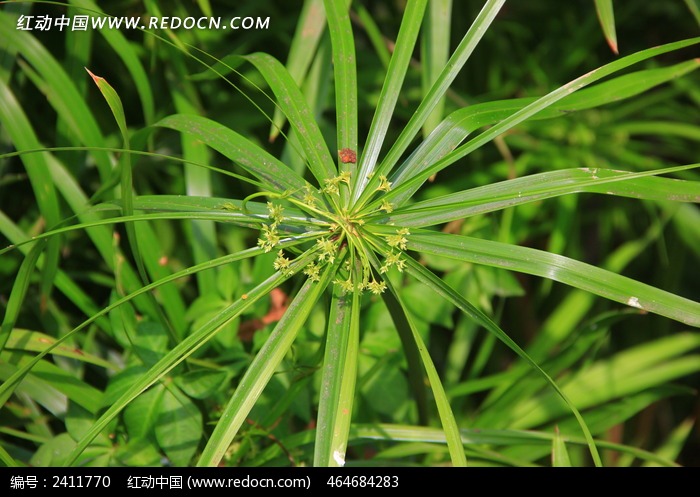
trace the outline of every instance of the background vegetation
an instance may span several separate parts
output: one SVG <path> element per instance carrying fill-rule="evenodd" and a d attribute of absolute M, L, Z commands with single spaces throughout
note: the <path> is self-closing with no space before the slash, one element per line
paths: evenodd
<path fill-rule="evenodd" d="M 356 66 L 339 62 L 340 40 L 349 41 L 340 1 L 328 18 L 341 20 L 329 30 L 321 1 L 296 2 L 261 0 L 230 9 L 228 1 L 102 1 L 74 0 L 67 3 L 1 2 L 0 20 L 0 249 L 0 276 L 0 400 L 0 453 L 3 464 L 178 465 L 210 464 L 249 465 L 443 465 L 460 463 L 460 450 L 472 465 L 591 465 L 598 462 L 572 407 L 580 410 L 605 465 L 698 465 L 698 430 L 700 225 L 698 174 L 696 169 L 660 170 L 697 163 L 700 137 L 700 87 L 696 40 L 617 70 L 583 96 L 510 127 L 430 179 L 390 218 L 450 234 L 540 250 L 611 271 L 673 295 L 666 312 L 648 312 L 636 301 L 610 296 L 618 280 L 571 265 L 576 284 L 561 279 L 555 258 L 534 262 L 534 271 L 522 270 L 532 253 L 514 251 L 482 256 L 434 248 L 417 233 L 404 251 L 448 285 L 458 297 L 440 297 L 440 284 L 390 270 L 385 293 L 351 291 L 357 318 L 339 317 L 342 295 L 331 274 L 314 287 L 302 270 L 257 292 L 256 287 L 280 274 L 278 251 L 255 250 L 262 224 L 269 223 L 266 201 L 279 201 L 290 214 L 299 206 L 269 194 L 272 180 L 233 157 L 231 137 L 215 125 L 235 130 L 252 163 L 261 162 L 261 148 L 320 189 L 323 185 L 296 125 L 315 122 L 339 172 L 364 165 L 362 155 L 376 136 L 384 159 L 485 4 L 497 12 L 468 60 L 401 159 L 401 163 L 438 124 L 455 111 L 494 101 L 498 117 L 475 126 L 481 134 L 535 100 L 600 67 L 647 49 L 699 36 L 700 14 L 695 0 L 615 4 L 614 20 L 604 15 L 607 2 L 542 0 L 523 2 L 431 1 L 415 25 L 422 27 L 415 46 L 396 42 L 406 13 L 417 1 L 350 2 Z M 94 13 L 99 10 L 115 16 L 270 16 L 270 29 L 244 31 L 186 30 L 149 32 L 124 30 L 19 32 L 18 15 Z M 263 51 L 285 64 L 310 109 L 294 118 L 269 79 L 281 73 L 233 57 Z M 651 175 L 595 187 L 578 178 L 541 177 L 544 184 L 500 182 L 575 168 L 626 171 Z M 462 199 L 433 223 L 419 224 L 427 210 L 410 212 L 410 206 L 471 190 L 476 200 Z M 394 51 L 408 60 L 405 80 L 394 90 L 382 93 Z M 212 269 L 185 275 L 148 293 L 146 284 L 211 261 Z M 375 110 L 396 94 L 396 107 L 382 110 L 391 120 L 382 136 L 373 123 Z M 287 348 L 270 350 L 276 331 L 296 327 Z M 489 318 L 497 331 L 459 306 L 459 297 Z M 346 144 L 358 153 L 358 164 L 335 157 Z M 237 314 L 228 311 L 251 294 L 257 300 Z M 36 235 L 71 226 L 38 242 L 21 244 Z M 436 387 L 429 358 L 417 355 L 423 340 L 441 387 Z M 544 370 L 566 394 L 568 405 L 542 375 Z M 129 394 L 142 378 L 152 378 L 153 387 Z M 196 349 L 176 352 L 203 329 Z M 433 163 L 463 140 L 446 150 L 433 143 Z M 291 219 L 290 232 L 317 229 Z M 245 395 L 244 374 L 261 393 Z M 504 345 L 499 329 L 525 350 Z M 519 203 L 518 188 L 528 188 L 533 197 Z M 208 122 L 174 118 L 177 114 L 207 117 Z M 122 306 L 114 304 L 135 291 L 141 294 Z M 453 220 L 449 210 L 475 208 Z M 474 188 L 502 184 L 504 190 L 483 191 Z M 36 356 L 63 338 L 49 355 Z M 375 212 L 368 222 L 385 223 Z M 329 378 L 338 382 L 327 395 Z M 160 366 L 175 356 L 171 369 Z"/>

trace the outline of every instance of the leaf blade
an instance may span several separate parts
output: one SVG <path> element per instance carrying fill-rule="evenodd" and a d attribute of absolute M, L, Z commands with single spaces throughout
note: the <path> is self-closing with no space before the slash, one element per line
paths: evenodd
<path fill-rule="evenodd" d="M 566 257 L 534 249 L 474 238 L 442 233 L 416 230 L 411 236 L 408 243 L 410 249 L 470 262 L 495 266 L 548 278 L 589 292 L 643 311 L 659 314 L 695 327 L 700 326 L 700 304 L 690 300 L 631 279 Z"/>

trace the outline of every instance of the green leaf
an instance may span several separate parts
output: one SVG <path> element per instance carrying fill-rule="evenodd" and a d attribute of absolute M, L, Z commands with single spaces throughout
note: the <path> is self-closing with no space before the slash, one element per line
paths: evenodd
<path fill-rule="evenodd" d="M 6 310 L 0 330 L 0 353 L 5 349 L 10 339 L 17 320 L 20 314 L 24 300 L 26 296 L 30 281 L 31 276 L 37 264 L 38 260 L 46 245 L 46 242 L 37 242 L 32 248 L 24 259 L 16 277 L 6 306 Z"/>
<path fill-rule="evenodd" d="M 25 155 L 21 157 L 31 184 L 40 213 L 48 227 L 52 228 L 60 222 L 60 210 L 58 200 L 53 183 L 50 179 L 49 169 L 46 158 L 42 155 Z M 26 115 L 12 92 L 4 81 L 0 78 L 0 122 L 9 135 L 14 147 L 19 150 L 40 148 L 40 144 Z M 60 242 L 60 238 L 55 238 L 48 241 L 44 261 L 42 267 L 42 307 L 46 305 L 46 301 L 50 295 L 58 269 Z M 18 289 L 23 288 L 25 292 L 28 282 L 23 281 Z M 3 329 L 3 333 L 8 332 Z"/>
<path fill-rule="evenodd" d="M 36 81 L 42 85 L 41 90 L 45 91 L 50 103 L 67 124 L 82 144 L 99 147 L 103 146 L 105 142 L 97 122 L 87 103 L 75 86 L 73 82 L 62 66 L 42 44 L 28 31 L 18 29 L 10 16 L 2 15 L 0 19 L 0 39 L 7 40 L 31 65 L 43 81 Z M 109 177 L 112 168 L 110 156 L 105 151 L 95 151 L 94 156 L 101 181 L 106 181 Z M 22 141 L 12 140 L 17 144 Z M 38 148 L 33 146 L 21 148 Z M 0 100 L 5 100 L 4 95 Z"/>
<path fill-rule="evenodd" d="M 15 467 L 19 466 L 18 462 L 11 456 L 3 446 L 0 446 L 0 460 L 5 466 L 6 467 Z"/>
<path fill-rule="evenodd" d="M 323 365 L 323 370 L 317 420 L 316 439 L 314 453 L 314 466 L 331 467 L 344 466 L 353 409 L 357 371 L 359 341 L 360 309 L 359 292 L 345 293 L 335 285 L 328 322 L 327 340 Z"/>
<path fill-rule="evenodd" d="M 436 79 L 409 122 L 405 127 L 383 161 L 378 170 L 359 200 L 360 205 L 367 201 L 374 191 L 373 185 L 376 185 L 380 175 L 388 175 L 418 133 L 420 129 L 436 107 L 468 59 L 506 0 L 488 0 L 453 54 Z M 367 182 L 366 178 L 367 172 L 360 171 L 363 185 Z M 391 77 L 392 66 L 388 70 Z M 370 138 L 373 133 L 370 129 Z"/>
<path fill-rule="evenodd" d="M 104 394 L 101 407 L 107 408 L 114 404 L 140 377 L 147 373 L 148 369 L 142 365 L 134 365 L 126 368 L 111 377 Z"/>
<path fill-rule="evenodd" d="M 246 298 L 237 300 L 202 327 L 196 330 L 169 351 L 167 355 L 130 385 L 128 390 L 117 399 L 97 421 L 91 430 L 77 445 L 68 463 L 74 462 L 97 434 L 125 407 L 135 398 L 173 369 L 208 341 L 229 322 L 237 317 L 286 279 L 279 273 L 276 273 L 246 294 Z M 257 248 L 231 255 L 231 260 L 241 259 L 251 255 L 262 253 L 261 249 Z M 309 262 L 309 255 L 299 257 L 293 264 L 292 270 L 297 271 L 304 265 Z M 143 288 L 142 291 L 148 291 L 152 284 Z M 119 304 L 119 301 L 105 310 Z M 188 270 L 180 273 L 188 274 Z M 0 389 L 1 394 L 4 384 Z"/>
<path fill-rule="evenodd" d="M 199 167 L 195 164 L 207 163 L 211 161 L 211 154 L 208 148 L 194 137 L 183 134 L 181 138 L 183 158 L 193 163 L 185 163 L 184 168 L 187 196 L 212 196 L 212 186 L 211 171 L 206 168 Z M 210 220 L 194 220 L 188 226 L 192 244 L 192 251 L 195 263 L 204 262 L 217 256 L 217 244 L 215 223 Z M 184 65 L 174 64 L 178 76 L 177 81 L 171 78 L 170 83 L 171 91 L 176 111 L 180 114 L 200 114 L 202 110 L 194 83 L 188 80 Z M 216 294 L 216 276 L 214 272 L 201 272 L 196 276 L 201 295 L 210 297 Z"/>
<path fill-rule="evenodd" d="M 431 87 L 438 78 L 442 70 L 446 67 L 450 51 L 450 28 L 452 13 L 452 0 L 435 0 L 429 3 L 427 15 L 424 20 L 424 30 L 421 36 L 421 71 L 423 95 L 427 96 Z M 423 125 L 423 135 L 428 136 L 433 129 L 442 121 L 445 101 L 444 95 L 437 103 Z M 488 31 L 484 28 L 483 32 Z"/>
<path fill-rule="evenodd" d="M 417 347 L 434 396 L 440 419 L 446 438 L 452 464 L 458 467 L 467 466 L 467 460 L 461 442 L 458 425 L 436 368 L 424 342 L 413 321 L 397 289 L 389 278 L 385 278 L 384 280 L 393 297 L 400 306 L 405 319 L 411 330 L 413 339 Z M 374 267 L 378 272 L 381 265 L 373 253 L 367 253 L 369 258 Z"/>
<path fill-rule="evenodd" d="M 600 67 L 564 85 L 507 116 L 497 117 L 503 110 L 503 103 L 491 102 L 476 110 L 477 105 L 469 107 L 476 117 L 465 118 L 473 129 L 502 119 L 498 123 L 469 141 L 450 152 L 469 132 L 458 134 L 458 141 L 451 136 L 446 140 L 438 154 L 434 154 L 432 149 L 425 149 L 430 159 L 410 162 L 411 166 L 404 165 L 393 179 L 394 185 L 391 191 L 381 198 L 392 201 L 399 196 L 405 200 L 414 192 L 431 176 L 482 146 L 506 131 L 534 116 L 582 88 L 592 83 L 634 64 L 653 57 L 700 43 L 700 38 L 692 38 L 687 40 L 663 45 L 641 51 Z M 450 123 L 443 131 L 439 126 L 433 133 L 447 134 L 454 128 Z M 448 120 L 455 121 L 454 113 Z M 420 155 L 417 150 L 412 157 Z"/>
<path fill-rule="evenodd" d="M 555 428 L 555 433 L 554 437 L 552 441 L 552 467 L 571 467 L 571 463 L 564 439 L 560 435 L 558 428 Z"/>
<path fill-rule="evenodd" d="M 68 407 L 65 418 L 66 431 L 69 433 L 73 440 L 79 440 L 88 430 L 94 421 L 94 414 L 72 401 L 68 403 Z M 103 437 L 97 439 L 96 443 L 101 444 L 107 447 L 111 447 L 111 443 L 108 437 L 103 434 Z"/>
<path fill-rule="evenodd" d="M 53 438 L 43 445 L 35 452 L 30 461 L 31 465 L 37 467 L 54 467 L 62 465 L 72 449 L 75 445 L 75 442 L 68 433 L 62 433 Z"/>
<path fill-rule="evenodd" d="M 32 368 L 32 375 L 43 382 L 48 388 L 53 389 L 65 396 L 65 398 L 74 402 L 94 414 L 98 411 L 101 403 L 101 392 L 76 376 L 73 372 L 67 371 L 48 361 L 41 361 Z M 30 357 L 25 354 L 13 354 L 13 359 L 17 359 L 18 370 L 30 362 Z M 6 362 L 6 371 L 13 367 L 9 362 L 9 358 L 6 354 L 2 354 L 2 362 Z M 66 401 L 62 398 L 61 402 L 62 404 Z"/>
<path fill-rule="evenodd" d="M 138 356 L 146 367 L 150 367 L 161 359 L 167 353 L 168 347 L 168 335 L 159 323 L 147 321 L 138 322 L 135 334 L 131 337 L 132 349 L 134 353 Z"/>
<path fill-rule="evenodd" d="M 700 304 L 679 296 L 614 273 L 562 256 L 526 247 L 521 247 L 488 240 L 442 233 L 416 230 L 411 232 L 408 242 L 409 249 L 430 253 L 469 262 L 494 266 L 543 277 L 569 285 L 624 304 L 644 312 L 653 312 L 682 322 L 691 326 L 700 326 Z"/>
<path fill-rule="evenodd" d="M 39 352 L 44 350 L 55 343 L 56 339 L 40 332 L 36 332 L 15 328 L 12 332 L 7 343 L 6 348 L 12 350 Z M 51 353 L 58 356 L 67 357 L 98 366 L 106 369 L 113 370 L 117 368 L 116 365 L 92 354 L 87 353 L 78 348 L 66 345 L 61 345 L 52 349 Z"/>
<path fill-rule="evenodd" d="M 368 175 L 374 171 L 389 125 L 408 67 L 413 50 L 421 25 L 427 2 L 426 0 L 408 0 L 403 16 L 395 47 L 379 98 L 379 104 L 375 112 L 370 128 L 364 150 L 359 161 L 357 174 L 353 177 L 352 184 L 353 197 L 350 202 L 356 202 L 368 181 Z"/>
<path fill-rule="evenodd" d="M 660 456 L 669 459 L 674 460 L 678 458 L 682 451 L 687 445 L 689 439 L 696 425 L 696 419 L 686 419 L 673 430 L 661 446 L 655 452 Z M 659 466 L 659 463 L 646 462 L 643 467 L 655 466 Z"/>
<path fill-rule="evenodd" d="M 302 85 L 325 28 L 324 19 L 325 15 L 323 0 L 305 0 L 301 10 L 289 51 L 286 67 L 290 75 L 298 86 Z M 269 137 L 270 141 L 274 141 L 284 124 L 286 117 L 279 107 L 275 111 Z"/>
<path fill-rule="evenodd" d="M 305 153 L 310 170 L 321 186 L 325 184 L 323 180 L 334 177 L 336 173 L 334 163 L 321 132 L 306 101 L 298 87 L 283 65 L 271 56 L 263 52 L 241 57 L 253 64 L 264 77 L 277 98 L 278 104 L 295 130 Z"/>
<path fill-rule="evenodd" d="M 156 467 L 162 465 L 163 460 L 163 456 L 157 449 L 155 444 L 148 439 L 134 438 L 128 440 L 126 444 L 120 445 L 115 453 L 115 457 L 122 464 L 133 467 Z"/>
<path fill-rule="evenodd" d="M 130 440 L 155 440 L 155 429 L 161 410 L 162 403 L 161 401 L 165 393 L 165 388 L 162 384 L 158 384 L 149 389 L 135 399 L 124 409 L 123 416 L 124 425 L 128 434 Z"/>
<path fill-rule="evenodd" d="M 389 215 L 384 214 L 377 216 L 377 222 L 413 227 L 425 227 L 547 199 L 567 194 L 587 192 L 659 201 L 700 202 L 700 182 L 653 177 L 657 175 L 666 174 L 700 167 L 700 163 L 691 165 L 647 171 L 637 173 L 598 168 L 568 169 L 529 175 L 524 177 L 490 184 L 415 203 L 395 210 Z"/>
<path fill-rule="evenodd" d="M 299 329 L 305 322 L 315 303 L 334 275 L 336 267 L 329 267 L 324 272 L 319 281 L 315 283 L 308 279 L 299 291 L 244 375 L 219 420 L 197 463 L 197 466 L 216 466 L 224 456 L 229 446 L 264 388 L 292 345 Z M 343 258 L 339 256 L 337 264 Z"/>
<path fill-rule="evenodd" d="M 564 401 L 576 418 L 586 439 L 592 457 L 596 466 L 601 466 L 601 462 L 590 431 L 580 413 L 552 378 L 515 342 L 499 327 L 494 322 L 426 268 L 411 258 L 406 259 L 408 272 L 425 284 L 437 294 L 451 302 L 467 315 L 483 326 L 529 364 L 536 371 L 540 374 Z M 412 232 L 409 238 L 413 239 L 415 235 Z"/>
<path fill-rule="evenodd" d="M 193 136 L 238 164 L 264 183 L 270 189 L 277 192 L 290 191 L 299 191 L 304 188 L 305 182 L 280 161 L 236 132 L 214 121 L 203 117 L 191 115 L 171 115 L 157 122 L 155 126 L 170 128 Z"/>
<path fill-rule="evenodd" d="M 188 396 L 198 399 L 205 399 L 212 396 L 216 391 L 220 390 L 225 381 L 228 377 L 227 371 L 207 370 L 193 370 L 185 373 L 176 377 L 174 381 L 177 386 Z"/>
<path fill-rule="evenodd" d="M 41 406 L 47 411 L 57 417 L 63 415 L 67 407 L 66 396 L 51 384 L 43 380 L 32 374 L 22 374 L 22 383 L 13 391 L 20 395 L 27 395 L 32 401 Z M 9 363 L 7 354 L 3 353 L 0 363 L 0 380 L 2 380 L 3 384 L 8 382 L 10 378 L 17 374 L 21 369 Z M 44 363 L 35 367 L 42 368 Z"/>
<path fill-rule="evenodd" d="M 382 66 L 386 69 L 390 66 L 391 55 L 384 38 L 372 15 L 362 3 L 356 3 L 353 6 L 359 19 L 359 22 L 364 29 L 375 51 L 381 62 Z"/>
<path fill-rule="evenodd" d="M 700 26 L 700 7 L 697 2 L 697 0 L 684 0 L 685 3 L 697 22 L 698 26 Z"/>
<path fill-rule="evenodd" d="M 154 101 L 148 75 L 139 60 L 137 52 L 124 35 L 118 29 L 99 29 L 98 33 L 103 36 L 124 64 L 134 83 L 141 101 L 141 106 L 146 124 L 151 123 L 154 119 Z M 104 13 L 95 3 L 89 0 L 69 0 L 71 5 L 76 7 L 83 12 L 90 12 L 94 14 Z"/>
<path fill-rule="evenodd" d="M 199 410 L 189 398 L 173 385 L 169 385 L 164 390 L 159 407 L 155 427 L 155 433 L 159 444 L 174 466 L 187 466 L 197 450 L 198 445 L 203 433 L 202 416 Z"/>
<path fill-rule="evenodd" d="M 620 353 L 610 360 L 600 360 L 571 377 L 563 387 L 563 391 L 579 409 L 585 409 L 653 387 L 700 371 L 700 355 L 684 355 L 700 346 L 700 334 L 681 333 L 663 339 L 659 339 Z M 529 398 L 512 407 L 508 414 L 513 428 L 526 428 L 533 427 L 562 415 L 565 409 L 553 393 L 548 392 L 543 395 Z"/>
<path fill-rule="evenodd" d="M 129 136 L 123 106 L 120 98 L 117 93 L 105 79 L 94 74 L 86 68 L 86 70 L 90 75 L 107 102 L 121 132 L 124 149 L 129 150 L 130 146 Z M 125 226 L 131 251 L 136 264 L 141 281 L 144 285 L 149 283 L 144 254 L 146 259 L 154 263 L 153 257 L 149 257 L 154 249 L 152 245 L 144 244 L 145 249 L 140 249 L 137 228 L 132 222 L 127 222 Z M 120 182 L 122 206 L 124 215 L 129 216 L 133 214 L 133 200 L 134 194 L 132 182 L 132 174 L 131 155 L 127 152 L 120 157 L 121 178 Z M 157 313 L 157 316 L 165 329 L 169 332 L 172 343 L 177 343 L 179 339 L 176 331 L 167 320 L 153 295 L 149 293 L 147 295 Z"/>
<path fill-rule="evenodd" d="M 655 387 L 599 406 L 595 409 L 587 411 L 586 419 L 593 432 L 602 435 L 608 433 L 610 429 L 626 422 L 639 413 L 662 400 L 675 395 L 692 395 L 691 391 L 676 386 L 666 385 L 662 387 Z M 674 462 L 666 458 L 660 457 L 651 452 L 642 450 L 627 444 L 614 444 L 600 440 L 595 441 L 599 447 L 613 450 L 642 460 L 651 461 L 663 466 L 678 466 Z M 551 444 L 547 446 L 538 447 L 532 446 L 510 447 L 504 452 L 515 457 L 531 460 L 537 460 L 551 455 Z M 557 426 L 562 434 L 562 438 L 571 446 L 572 442 L 579 445 L 580 439 L 572 434 L 578 433 L 577 419 L 571 417 L 557 420 L 556 424 L 549 424 L 547 429 L 551 431 Z"/>
<path fill-rule="evenodd" d="M 436 302 L 431 299 L 425 299 L 425 288 L 420 284 L 408 284 L 403 287 L 401 291 L 401 295 L 404 300 L 406 307 L 418 318 L 428 323 L 439 325 L 449 329 L 453 328 L 453 322 L 450 313 L 451 310 L 449 304 L 443 300 Z"/>
<path fill-rule="evenodd" d="M 335 81 L 337 136 L 337 147 L 339 151 L 339 168 L 340 172 L 353 170 L 358 150 L 358 126 L 357 77 L 355 47 L 351 23 L 348 10 L 350 2 L 331 0 L 324 0 L 325 7 L 332 43 Z M 344 203 L 346 203 L 347 190 L 343 189 L 341 193 Z"/>
<path fill-rule="evenodd" d="M 258 247 L 219 258 L 175 273 L 157 282 L 152 283 L 133 292 L 102 309 L 88 309 L 89 318 L 80 325 L 46 348 L 35 357 L 26 365 L 6 378 L 4 383 L 0 384 L 0 399 L 6 399 L 30 370 L 47 354 L 87 326 L 126 302 L 130 301 L 135 298 L 162 285 L 191 274 L 195 274 L 199 271 L 212 268 L 246 258 L 263 252 Z M 295 243 L 281 242 L 280 249 Z M 57 281 L 60 289 L 62 283 L 67 280 L 61 278 Z M 103 420 L 105 427 L 109 420 Z M 0 211 L 0 221 L 4 220 Z M 59 277 L 64 276 L 59 271 Z M 144 389 L 152 383 L 147 383 Z M 224 322 L 221 326 L 225 326 L 226 318 Z M 171 368 L 177 364 L 170 364 Z M 119 412 L 118 408 L 114 414 Z M 215 320 L 221 318 L 220 315 Z"/>
<path fill-rule="evenodd" d="M 595 3 L 597 15 L 607 41 L 611 49 L 615 54 L 619 53 L 616 33 L 614 13 L 612 0 L 595 0 Z"/>

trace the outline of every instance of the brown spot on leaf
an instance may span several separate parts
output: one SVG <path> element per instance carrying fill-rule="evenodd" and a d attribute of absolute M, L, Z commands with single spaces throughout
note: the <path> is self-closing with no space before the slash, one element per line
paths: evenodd
<path fill-rule="evenodd" d="M 344 148 L 338 151 L 339 157 L 341 162 L 346 164 L 349 163 L 356 163 L 357 159 L 356 152 L 348 148 Z"/>

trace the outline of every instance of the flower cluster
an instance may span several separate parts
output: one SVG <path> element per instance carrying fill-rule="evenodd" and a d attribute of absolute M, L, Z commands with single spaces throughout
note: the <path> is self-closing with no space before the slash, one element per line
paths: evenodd
<path fill-rule="evenodd" d="M 384 258 L 382 265 L 374 271 L 370 262 L 371 254 L 367 253 L 371 238 L 365 230 L 365 220 L 348 209 L 334 204 L 337 210 L 334 212 L 318 206 L 319 194 L 339 195 L 341 185 L 345 184 L 349 187 L 351 183 L 351 171 L 345 171 L 332 178 L 325 179 L 323 189 L 317 190 L 307 182 L 303 188 L 303 194 L 295 199 L 289 191 L 281 195 L 263 193 L 272 198 L 286 198 L 295 205 L 327 222 L 326 233 L 317 238 L 313 247 L 313 258 L 303 269 L 303 273 L 313 282 L 320 282 L 323 266 L 336 263 L 342 247 L 348 249 L 343 251 L 344 263 L 339 269 L 333 282 L 345 293 L 367 291 L 375 295 L 383 293 L 387 287 L 385 280 L 374 276 L 389 272 L 392 267 L 403 273 L 406 266 L 404 255 L 410 233 L 409 228 L 397 228 L 394 234 L 384 235 L 384 240 L 389 247 L 388 251 L 382 250 Z M 269 252 L 280 243 L 279 228 L 285 220 L 284 207 L 269 200 L 267 206 L 269 223 L 261 223 L 261 235 L 257 243 L 265 252 Z M 294 260 L 287 257 L 283 250 L 279 250 L 273 263 L 274 269 L 288 278 L 301 268 L 294 264 Z M 380 175 L 376 192 L 390 192 L 392 184 L 386 176 Z M 391 213 L 394 209 L 394 204 L 383 198 L 377 210 Z M 293 222 L 288 219 L 285 224 Z"/>
<path fill-rule="evenodd" d="M 266 253 L 271 251 L 280 241 L 279 234 L 277 228 L 282 223 L 284 207 L 280 205 L 276 205 L 269 201 L 267 204 L 269 216 L 272 220 L 271 225 L 263 224 L 262 228 L 263 233 L 261 238 L 259 238 L 257 243 Z"/>

